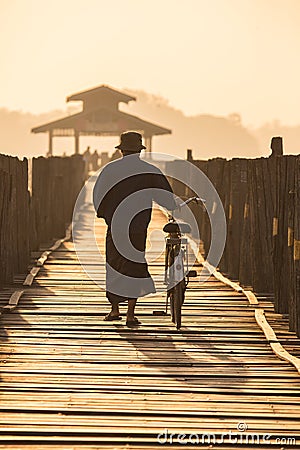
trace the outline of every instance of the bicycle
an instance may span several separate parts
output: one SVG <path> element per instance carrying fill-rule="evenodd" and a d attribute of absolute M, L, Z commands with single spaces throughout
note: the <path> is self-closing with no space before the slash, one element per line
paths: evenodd
<path fill-rule="evenodd" d="M 176 221 L 173 215 L 174 211 L 171 212 L 173 213 L 168 215 L 169 222 L 163 227 L 163 231 L 169 235 L 166 238 L 165 263 L 165 283 L 167 286 L 166 309 L 164 314 L 167 315 L 168 311 L 168 301 L 170 298 L 170 305 L 171 319 L 178 331 L 181 327 L 181 311 L 185 296 L 185 292 L 190 278 L 198 276 L 196 270 L 189 270 L 188 249 L 188 239 L 182 236 L 185 234 L 191 232 L 191 226 L 187 223 Z M 198 203 L 202 202 L 204 204 L 205 200 L 198 197 L 191 197 L 177 207 L 179 209 L 192 202 Z"/>

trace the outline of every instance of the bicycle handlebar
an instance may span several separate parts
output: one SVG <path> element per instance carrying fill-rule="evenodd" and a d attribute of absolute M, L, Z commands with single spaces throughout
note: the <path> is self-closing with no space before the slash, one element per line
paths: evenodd
<path fill-rule="evenodd" d="M 194 202 L 198 204 L 198 203 L 202 202 L 204 205 L 206 202 L 206 200 L 202 198 L 198 197 L 193 197 L 189 198 L 185 201 L 182 203 L 178 205 L 176 209 L 179 209 L 184 206 L 192 202 Z"/>

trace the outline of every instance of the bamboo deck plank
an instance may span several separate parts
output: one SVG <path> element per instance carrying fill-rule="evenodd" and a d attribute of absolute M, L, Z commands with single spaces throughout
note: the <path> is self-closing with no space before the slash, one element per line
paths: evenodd
<path fill-rule="evenodd" d="M 246 422 L 250 432 L 271 433 L 273 445 L 276 437 L 294 436 L 300 446 L 300 378 L 295 368 L 275 355 L 255 319 L 254 309 L 235 285 L 229 286 L 212 277 L 204 285 L 195 280 L 190 283 L 183 311 L 183 328 L 178 332 L 172 324 L 169 317 L 153 316 L 153 309 L 164 308 L 164 296 L 160 293 L 138 301 L 137 313 L 144 324 L 140 328 L 133 330 L 126 328 L 124 321 L 115 324 L 102 321 L 109 308 L 104 293 L 83 271 L 78 261 L 73 243 L 66 241 L 48 253 L 46 248 L 40 268 L 31 285 L 26 287 L 15 309 L 6 311 L 2 318 L 0 360 L 0 375 L 2 387 L 0 413 L 0 448 L 60 448 L 124 448 L 128 444 L 140 449 L 157 448 L 157 435 L 167 428 L 175 433 L 212 432 L 219 436 L 224 432 L 236 432 L 238 422 Z M 287 329 L 285 320 L 274 313 L 272 302 L 268 296 L 260 295 L 258 306 L 268 310 L 268 319 L 276 329 L 276 340 L 283 340 L 296 352 L 300 352 L 300 340 Z M 102 252 L 105 227 L 99 220 L 95 228 Z M 152 229 L 160 229 L 165 218 L 156 211 L 151 224 Z M 162 257 L 150 265 L 152 274 L 158 275 L 163 261 Z M 0 298 L 6 301 L 14 292 L 8 289 Z M 97 256 L 86 249 L 92 263 L 97 262 Z M 228 442 L 217 447 L 232 448 Z"/>

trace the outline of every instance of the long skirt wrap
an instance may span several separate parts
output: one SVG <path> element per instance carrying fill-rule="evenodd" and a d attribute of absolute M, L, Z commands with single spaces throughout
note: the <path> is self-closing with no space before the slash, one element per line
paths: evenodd
<path fill-rule="evenodd" d="M 134 299 L 156 292 L 154 283 L 148 270 L 148 266 L 145 257 L 146 240 L 147 234 L 147 229 L 137 232 L 130 232 L 130 240 L 133 246 L 142 253 L 144 262 L 136 262 L 128 259 L 119 253 L 113 241 L 110 228 L 108 228 L 106 236 L 106 295 L 111 304 L 123 302 L 129 299 Z"/>

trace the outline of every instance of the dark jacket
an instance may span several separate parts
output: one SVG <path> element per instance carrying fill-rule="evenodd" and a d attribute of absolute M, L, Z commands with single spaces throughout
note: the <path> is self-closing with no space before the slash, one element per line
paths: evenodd
<path fill-rule="evenodd" d="M 140 159 L 138 154 L 133 155 L 129 155 L 108 164 L 104 167 L 95 184 L 93 195 L 94 206 L 97 212 L 97 216 L 105 219 L 106 223 L 110 228 L 112 219 L 120 204 L 119 213 L 115 215 L 115 221 L 114 226 L 124 228 L 130 218 L 131 223 L 130 227 L 131 231 L 145 230 L 150 222 L 152 206 L 153 201 L 169 210 L 175 209 L 176 205 L 171 187 L 167 179 L 159 169 L 153 165 Z M 138 213 L 132 218 L 131 216 L 134 211 Z M 131 214 L 127 211 L 131 210 Z"/>
<path fill-rule="evenodd" d="M 153 165 L 141 160 L 138 154 L 123 157 L 106 165 L 101 172 L 94 186 L 93 197 L 94 206 L 98 217 L 104 218 L 108 226 L 106 241 L 106 296 L 112 304 L 124 301 L 129 298 L 136 298 L 155 292 L 155 286 L 148 270 L 145 254 L 147 228 L 150 221 L 153 201 L 170 210 L 176 209 L 176 205 L 170 184 L 160 170 Z M 136 261 L 132 255 L 130 246 L 126 245 L 125 251 L 120 252 L 116 245 L 115 239 L 119 239 L 119 244 L 127 241 L 127 235 L 129 237 L 131 244 L 139 253 L 140 260 Z"/>

